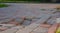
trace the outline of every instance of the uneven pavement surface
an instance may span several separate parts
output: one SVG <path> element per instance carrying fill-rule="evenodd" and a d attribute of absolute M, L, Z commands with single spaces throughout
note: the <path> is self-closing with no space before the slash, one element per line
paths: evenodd
<path fill-rule="evenodd" d="M 49 28 L 46 28 L 40 27 L 40 24 L 46 22 L 49 24 L 54 24 L 56 22 L 56 18 L 60 17 L 60 12 L 56 12 L 55 8 L 54 10 L 55 7 L 60 5 L 60 4 L 29 4 L 17 3 L 5 3 L 11 5 L 9 7 L 1 8 L 0 9 L 0 17 L 1 21 L 6 20 L 4 18 L 13 18 L 25 16 L 33 16 L 40 17 L 40 19 L 36 21 L 33 23 L 32 23 L 24 28 L 22 29 L 16 30 L 18 31 L 12 31 L 15 33 L 47 33 L 48 29 Z M 42 9 L 47 9 L 45 10 L 40 10 Z M 52 11 L 51 12 L 51 10 L 52 10 Z M 57 13 L 54 13 L 55 12 Z M 9 20 L 10 19 L 8 19 L 8 20 Z M 6 31 L 6 33 L 7 33 L 7 32 Z"/>

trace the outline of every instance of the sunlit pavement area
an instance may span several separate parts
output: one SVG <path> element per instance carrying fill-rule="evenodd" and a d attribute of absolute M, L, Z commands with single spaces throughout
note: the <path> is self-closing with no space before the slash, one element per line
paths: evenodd
<path fill-rule="evenodd" d="M 4 3 L 10 5 L 9 7 L 0 8 L 0 23 L 5 22 L 7 22 L 11 20 L 11 18 L 16 18 L 14 19 L 19 18 L 20 18 L 24 16 L 31 17 L 33 16 L 41 19 L 32 19 L 32 21 L 24 21 L 24 22 L 21 27 L 21 25 L 16 26 L 13 24 L 12 23 L 12 27 L 8 29 L 6 26 L 7 30 L 0 32 L 1 33 L 47 33 L 48 29 L 48 28 L 39 27 L 41 26 L 39 25 L 45 22 L 48 24 L 54 24 L 56 22 L 56 18 L 59 18 L 60 16 L 60 12 L 58 12 L 55 8 L 58 6 L 60 6 L 60 4 L 33 4 L 25 3 L 27 4 L 21 3 Z M 9 27 L 11 25 L 10 23 Z M 43 11 L 43 9 L 44 9 L 44 10 Z M 8 19 L 5 19 L 6 18 Z M 29 25 L 26 25 L 27 24 Z"/>

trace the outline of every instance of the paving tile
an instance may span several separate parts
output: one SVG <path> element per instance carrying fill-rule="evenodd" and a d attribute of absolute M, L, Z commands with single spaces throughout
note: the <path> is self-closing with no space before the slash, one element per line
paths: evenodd
<path fill-rule="evenodd" d="M 38 24 L 43 23 L 47 21 L 48 21 L 49 18 L 51 18 L 51 15 L 48 14 L 43 16 L 42 15 L 41 19 L 36 22 Z"/>
<path fill-rule="evenodd" d="M 37 22 L 37 23 L 33 23 L 30 25 L 26 27 L 25 28 L 25 29 L 17 31 L 16 33 L 29 33 L 38 27 L 40 24 L 40 20 L 41 22 L 45 22 L 49 17 L 50 19 L 50 15 L 48 16 L 46 16 L 44 17 L 38 21 Z M 39 24 L 37 24 L 38 22 Z"/>
<path fill-rule="evenodd" d="M 34 23 L 26 27 L 25 28 L 25 29 L 17 31 L 16 33 L 28 33 L 32 31 L 34 29 L 40 25 Z"/>
<path fill-rule="evenodd" d="M 31 32 L 32 33 L 47 33 L 48 29 L 49 28 L 37 27 L 36 29 Z"/>
<path fill-rule="evenodd" d="M 17 26 L 15 27 L 14 27 L 10 29 L 8 29 L 4 31 L 0 32 L 1 33 L 16 33 L 20 28 L 19 27 L 21 26 Z"/>

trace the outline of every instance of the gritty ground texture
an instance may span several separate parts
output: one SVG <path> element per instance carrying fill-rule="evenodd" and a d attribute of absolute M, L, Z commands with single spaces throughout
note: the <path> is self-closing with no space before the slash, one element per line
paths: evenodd
<path fill-rule="evenodd" d="M 58 6 L 60 6 L 60 4 L 30 4 L 16 3 L 5 3 L 11 6 L 3 8 L 0 8 L 0 20 L 1 22 L 9 20 L 10 19 L 8 19 L 7 20 L 3 18 L 7 18 L 13 18 L 25 16 L 33 16 L 40 17 L 40 19 L 36 21 L 34 21 L 29 25 L 24 28 L 20 29 L 20 26 L 18 29 L 17 27 L 13 28 L 10 29 L 5 31 L 1 32 L 0 33 L 10 33 L 8 32 L 13 33 L 47 33 L 48 29 L 49 28 L 46 28 L 40 27 L 40 24 L 46 22 L 49 24 L 54 24 L 56 22 L 56 18 L 60 17 L 60 12 L 56 12 L 56 10 L 54 8 Z M 47 9 L 45 10 L 40 10 L 42 9 Z M 27 22 L 26 21 L 26 23 L 27 23 Z"/>

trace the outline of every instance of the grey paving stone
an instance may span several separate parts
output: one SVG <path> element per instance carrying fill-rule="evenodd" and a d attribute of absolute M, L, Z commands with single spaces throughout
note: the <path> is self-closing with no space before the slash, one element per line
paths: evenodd
<path fill-rule="evenodd" d="M 48 20 L 47 23 L 47 24 L 51 24 L 49 25 L 54 24 L 56 23 L 56 19 L 54 18 L 52 18 Z"/>
<path fill-rule="evenodd" d="M 49 28 L 45 28 L 38 26 L 40 27 L 38 27 L 34 30 L 30 33 L 47 33 L 48 29 Z"/>
<path fill-rule="evenodd" d="M 25 29 L 17 31 L 16 33 L 28 33 L 32 31 L 34 29 L 40 25 L 34 23 L 26 27 L 25 28 Z"/>
<path fill-rule="evenodd" d="M 10 29 L 8 29 L 4 31 L 0 32 L 1 33 L 15 33 L 20 29 L 22 29 L 20 27 L 22 26 L 17 26 Z"/>
<path fill-rule="evenodd" d="M 43 16 L 42 15 L 41 19 L 36 22 L 38 24 L 43 23 L 47 21 L 48 21 L 49 18 L 51 18 L 51 15 L 48 14 Z"/>
<path fill-rule="evenodd" d="M 32 24 L 26 27 L 25 29 L 17 31 L 16 33 L 29 33 L 35 29 L 41 24 L 39 23 L 40 24 L 34 23 L 32 23 Z M 50 17 L 50 16 L 51 15 L 47 16 L 46 16 L 41 19 L 38 21 L 36 22 L 41 22 L 39 21 L 44 22 Z M 46 18 L 46 19 L 45 20 L 45 18 Z"/>

